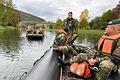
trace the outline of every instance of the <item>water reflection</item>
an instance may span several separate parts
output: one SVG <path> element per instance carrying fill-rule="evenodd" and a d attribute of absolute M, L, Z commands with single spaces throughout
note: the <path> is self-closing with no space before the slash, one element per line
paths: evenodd
<path fill-rule="evenodd" d="M 20 47 L 19 45 L 20 39 L 19 35 L 20 36 L 19 30 L 15 29 L 13 30 L 4 30 L 0 32 L 0 51 L 1 49 L 0 53 L 3 54 L 5 55 L 3 56 L 14 58 L 15 54 L 16 56 L 20 54 L 17 53 L 19 53 Z"/>

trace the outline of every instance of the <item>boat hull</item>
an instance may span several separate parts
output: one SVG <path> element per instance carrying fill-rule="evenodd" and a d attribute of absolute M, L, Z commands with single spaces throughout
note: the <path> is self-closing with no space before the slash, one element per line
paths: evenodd
<path fill-rule="evenodd" d="M 59 64 L 58 57 L 59 55 L 55 52 L 51 51 L 53 50 L 51 48 L 50 51 L 46 52 L 48 53 L 44 55 L 41 59 L 36 62 L 36 63 L 33 67 L 22 80 L 60 80 L 60 68 L 58 62 Z M 109 78 L 106 80 L 119 80 L 120 78 L 120 72 L 118 69 L 118 72 L 112 73 L 111 74 Z M 68 78 L 62 80 L 67 80 L 71 79 L 74 80 L 71 78 L 75 78 L 75 76 L 69 77 L 68 76 L 63 74 L 63 76 L 67 76 Z M 70 72 L 65 70 L 64 70 L 62 71 L 66 73 L 64 74 L 69 74 L 65 72 Z M 77 78 L 79 79 L 75 79 L 78 80 L 85 80 L 81 78 Z M 69 69 L 69 66 L 66 68 Z"/>
<path fill-rule="evenodd" d="M 42 39 L 44 38 L 44 34 L 26 34 L 26 37 L 31 40 Z"/>
<path fill-rule="evenodd" d="M 60 73 L 59 75 L 60 70 L 59 72 L 60 69 L 58 63 L 57 54 L 55 54 L 52 50 L 52 48 L 44 57 L 37 62 L 36 63 L 33 67 L 28 73 L 22 80 L 59 80 L 59 77 Z"/>

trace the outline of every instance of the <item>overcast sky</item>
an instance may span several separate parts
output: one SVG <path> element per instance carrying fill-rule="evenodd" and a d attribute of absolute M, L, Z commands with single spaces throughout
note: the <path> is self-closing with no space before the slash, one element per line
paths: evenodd
<path fill-rule="evenodd" d="M 72 11 L 74 14 L 74 18 L 79 18 L 80 14 L 83 10 L 87 8 L 89 11 L 89 15 L 90 19 L 95 18 L 93 17 L 99 16 L 104 12 L 109 9 L 111 9 L 115 7 L 119 2 L 120 0 L 13 0 L 13 4 L 14 3 L 16 8 L 22 11 L 24 11 L 40 17 L 45 19 L 47 21 L 55 21 L 58 17 L 62 19 L 66 18 L 67 17 L 67 13 L 70 11 Z"/>

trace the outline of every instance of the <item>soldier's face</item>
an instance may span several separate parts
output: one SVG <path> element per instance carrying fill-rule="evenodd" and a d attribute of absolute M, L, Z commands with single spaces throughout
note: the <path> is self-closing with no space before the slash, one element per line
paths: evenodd
<path fill-rule="evenodd" d="M 119 31 L 116 27 L 116 25 L 108 25 L 108 26 L 105 31 L 105 34 L 112 34 L 110 35 L 118 33 Z"/>
<path fill-rule="evenodd" d="M 106 29 L 105 30 L 105 34 L 111 34 L 113 32 L 113 28 L 112 25 L 108 25 Z"/>
<path fill-rule="evenodd" d="M 70 12 L 68 15 L 69 20 L 70 19 L 72 18 L 72 14 Z"/>

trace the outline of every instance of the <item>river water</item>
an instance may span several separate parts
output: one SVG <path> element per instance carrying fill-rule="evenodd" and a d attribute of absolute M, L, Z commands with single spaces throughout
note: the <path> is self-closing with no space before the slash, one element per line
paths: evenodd
<path fill-rule="evenodd" d="M 14 30 L 4 30 L 0 31 L 0 80 L 19 80 L 20 76 L 25 72 L 28 72 L 32 67 L 34 62 L 43 55 L 46 50 L 51 46 L 55 37 L 55 32 L 53 31 L 45 31 L 45 35 L 46 35 L 43 40 L 35 41 L 33 41 L 27 40 L 25 32 L 26 31 L 20 30 L 12 29 Z M 101 35 L 85 34 L 79 34 L 79 37 L 77 42 L 81 43 L 82 44 L 87 45 L 91 47 L 95 46 L 95 44 L 96 44 L 98 40 Z"/>

